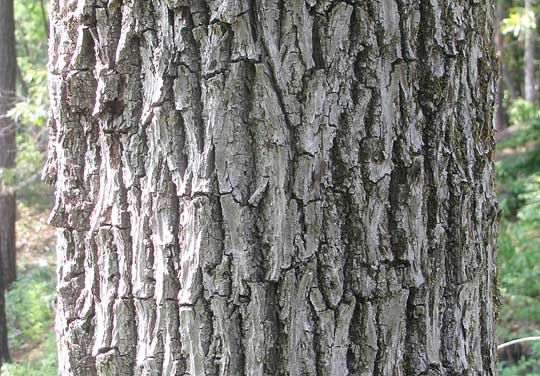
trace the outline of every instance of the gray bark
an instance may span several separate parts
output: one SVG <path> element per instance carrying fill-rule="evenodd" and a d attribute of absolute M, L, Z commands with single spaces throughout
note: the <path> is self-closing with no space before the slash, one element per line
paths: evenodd
<path fill-rule="evenodd" d="M 494 72 L 496 62 L 493 35 L 494 11 L 492 1 L 395 0 L 355 2 L 256 0 L 53 1 L 51 5 L 50 91 L 52 104 L 49 157 L 45 177 L 56 185 L 56 203 L 50 220 L 58 229 L 58 330 L 60 375 L 492 375 L 496 374 L 494 326 L 496 206 L 492 183 Z"/>
<path fill-rule="evenodd" d="M 525 66 L 524 71 L 525 100 L 534 103 L 536 95 L 535 90 L 535 83 L 536 85 L 535 74 L 534 60 L 535 58 L 535 48 L 534 44 L 535 38 L 535 29 L 529 29 L 525 31 L 524 42 L 524 62 Z M 533 0 L 525 0 L 525 11 L 528 12 L 532 11 Z"/>
<path fill-rule="evenodd" d="M 0 171 L 4 169 L 13 169 L 15 165 L 16 148 L 15 139 L 15 124 L 6 114 L 12 107 L 14 103 L 16 84 L 16 72 L 17 66 L 15 45 L 13 0 L 0 0 L 0 122 Z M 3 183 L 0 175 L 0 256 L 3 265 L 1 269 L 4 286 L 7 286 L 16 279 L 16 258 L 15 225 L 16 211 L 15 194 Z"/>

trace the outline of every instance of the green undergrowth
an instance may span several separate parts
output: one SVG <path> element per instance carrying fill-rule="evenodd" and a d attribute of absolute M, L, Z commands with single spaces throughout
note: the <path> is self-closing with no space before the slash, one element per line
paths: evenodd
<path fill-rule="evenodd" d="M 10 345 L 13 358 L 21 361 L 3 366 L 1 376 L 52 376 L 57 374 L 56 346 L 53 328 L 54 314 L 53 304 L 55 271 L 54 266 L 46 265 L 42 266 L 36 265 L 19 269 L 18 279 L 10 288 L 6 295 L 6 302 Z"/>
<path fill-rule="evenodd" d="M 498 147 L 498 160 L 496 164 L 496 177 L 498 196 L 501 212 L 500 232 L 498 242 L 498 273 L 501 303 L 497 332 L 500 343 L 518 338 L 539 335 L 540 331 L 540 145 L 540 110 L 523 101 L 517 101 L 510 111 L 510 122 L 517 130 L 510 136 L 500 141 Z M 511 359 L 507 359 L 507 354 L 500 354 L 502 359 L 499 363 L 500 376 L 540 376 L 540 343 L 527 343 L 512 349 Z"/>
<path fill-rule="evenodd" d="M 528 354 L 522 356 L 516 361 L 511 362 L 505 361 L 501 361 L 499 364 L 500 371 L 498 376 L 516 376 L 520 375 L 533 376 L 540 376 L 540 362 L 537 360 L 540 359 L 540 343 L 533 343 L 528 346 Z"/>
<path fill-rule="evenodd" d="M 9 341 L 12 346 L 19 347 L 29 342 L 36 343 L 42 340 L 45 334 L 50 331 L 54 313 L 52 304 L 54 292 L 54 268 L 51 266 L 32 266 L 19 271 L 19 278 L 9 290 L 6 297 L 7 315 L 10 329 L 9 336 Z"/>
<path fill-rule="evenodd" d="M 41 345 L 35 350 L 38 354 L 34 360 L 26 362 L 14 363 L 3 365 L 1 376 L 56 376 L 58 373 L 57 369 L 56 344 L 54 335 L 47 335 Z"/>
<path fill-rule="evenodd" d="M 6 313 L 8 328 L 8 338 L 12 363 L 3 365 L 0 376 L 54 376 L 58 375 L 56 343 L 54 332 L 54 297 L 56 276 L 54 251 L 55 230 L 47 224 L 47 219 L 52 203 L 51 189 L 36 180 L 18 191 L 17 216 L 17 280 L 11 285 L 6 293 Z"/>

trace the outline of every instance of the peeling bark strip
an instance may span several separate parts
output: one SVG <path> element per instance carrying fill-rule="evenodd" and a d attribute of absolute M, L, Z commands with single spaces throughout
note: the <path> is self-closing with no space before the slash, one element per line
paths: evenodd
<path fill-rule="evenodd" d="M 496 206 L 492 183 L 494 69 L 493 26 L 494 11 L 492 1 L 422 0 L 347 1 L 212 0 L 53 0 L 51 55 L 51 139 L 46 177 L 56 185 L 56 204 L 50 220 L 58 227 L 58 329 L 61 375 L 495 375 L 494 323 Z"/>

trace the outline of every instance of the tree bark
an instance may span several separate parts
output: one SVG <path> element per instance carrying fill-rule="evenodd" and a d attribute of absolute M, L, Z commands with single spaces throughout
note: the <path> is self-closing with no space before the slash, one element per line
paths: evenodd
<path fill-rule="evenodd" d="M 51 7 L 50 91 L 52 104 L 49 156 L 45 177 L 56 185 L 56 203 L 50 219 L 58 230 L 58 330 L 60 375 L 495 375 L 495 242 L 498 210 L 493 190 L 493 104 L 495 91 L 494 4 L 490 1 L 395 0 L 354 2 L 257 0 L 53 1 Z"/>
<path fill-rule="evenodd" d="M 13 169 L 15 165 L 16 146 L 15 141 L 15 123 L 6 114 L 13 106 L 15 97 L 17 64 L 16 59 L 13 5 L 13 0 L 0 0 L 0 122 L 0 171 L 7 169 Z M 15 221 L 16 209 L 15 196 L 1 180 L 0 175 L 0 256 L 3 266 L 1 270 L 4 281 L 4 286 L 7 286 L 16 279 L 16 262 Z"/>
<path fill-rule="evenodd" d="M 534 44 L 535 38 L 535 29 L 526 29 L 524 39 L 524 58 L 525 70 L 524 74 L 525 96 L 525 100 L 534 103 L 536 98 L 535 87 L 536 82 L 535 77 L 535 69 L 534 65 L 535 53 L 535 48 Z M 525 0 L 525 12 L 527 13 L 532 12 L 533 0 Z"/>

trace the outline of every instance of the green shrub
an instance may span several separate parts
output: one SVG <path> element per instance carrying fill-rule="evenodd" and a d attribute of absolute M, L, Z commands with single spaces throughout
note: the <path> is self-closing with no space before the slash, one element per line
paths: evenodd
<path fill-rule="evenodd" d="M 515 363 L 510 363 L 502 361 L 499 364 L 499 376 L 540 376 L 540 344 L 537 342 L 532 342 L 527 345 L 530 349 L 528 357 L 523 356 Z"/>
<path fill-rule="evenodd" d="M 57 367 L 56 344 L 54 335 L 51 331 L 47 336 L 46 339 L 39 350 L 40 357 L 30 362 L 24 363 L 15 363 L 2 365 L 1 376 L 56 376 L 58 373 Z"/>
<path fill-rule="evenodd" d="M 526 101 L 515 101 L 510 110 L 510 122 L 517 130 L 499 143 L 499 159 L 496 163 L 496 178 L 499 203 L 502 213 L 498 243 L 498 275 L 502 305 L 499 312 L 499 318 L 497 330 L 498 338 L 502 342 L 521 337 L 536 335 L 540 332 L 540 163 L 540 110 Z M 530 353 L 515 364 L 499 362 L 500 376 L 540 375 L 540 344 L 533 344 Z"/>
<path fill-rule="evenodd" d="M 6 303 L 9 333 L 9 339 L 12 346 L 19 346 L 24 343 L 30 342 L 35 343 L 43 339 L 47 333 L 51 331 L 52 323 L 54 314 L 52 305 L 54 294 L 54 269 L 51 267 L 33 267 L 19 271 L 18 279 L 9 290 L 6 295 Z"/>

